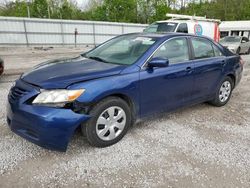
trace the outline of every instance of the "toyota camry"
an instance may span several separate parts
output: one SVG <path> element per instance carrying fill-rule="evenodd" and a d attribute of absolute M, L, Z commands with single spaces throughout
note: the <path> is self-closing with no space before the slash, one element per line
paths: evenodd
<path fill-rule="evenodd" d="M 24 74 L 15 82 L 8 95 L 7 120 L 9 126 L 13 132 L 40 146 L 50 149 L 65 151 L 70 140 L 76 129 L 80 127 L 84 136 L 92 146 L 103 147 L 112 145 L 121 140 L 132 125 L 143 118 L 174 110 L 189 105 L 206 102 L 219 107 L 225 105 L 229 100 L 233 90 L 241 80 L 243 68 L 243 62 L 240 56 L 234 54 L 224 47 L 208 38 L 185 34 L 175 33 L 162 34 L 158 33 L 134 33 L 118 36 L 75 58 L 56 59 L 40 64 Z"/>

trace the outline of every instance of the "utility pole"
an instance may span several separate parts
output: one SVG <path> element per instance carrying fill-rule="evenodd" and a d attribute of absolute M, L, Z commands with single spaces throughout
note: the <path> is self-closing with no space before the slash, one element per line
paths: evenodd
<path fill-rule="evenodd" d="M 27 15 L 29 19 L 30 17 L 30 0 L 27 0 L 26 5 L 27 3 Z"/>
<path fill-rule="evenodd" d="M 224 0 L 224 18 L 226 21 L 227 15 L 227 0 Z"/>
<path fill-rule="evenodd" d="M 50 20 L 50 12 L 49 3 L 51 2 L 47 1 L 47 5 L 48 17 Z"/>

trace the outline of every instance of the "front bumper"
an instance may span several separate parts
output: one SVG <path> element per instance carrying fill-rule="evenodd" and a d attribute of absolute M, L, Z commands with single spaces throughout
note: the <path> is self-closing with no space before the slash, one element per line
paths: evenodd
<path fill-rule="evenodd" d="M 13 100 L 10 93 L 8 97 L 7 112 L 7 121 L 9 126 L 13 132 L 26 139 L 42 147 L 49 149 L 61 151 L 66 151 L 68 143 L 76 128 L 82 123 L 86 121 L 90 118 L 88 115 L 78 114 L 69 109 L 62 109 L 42 106 L 38 106 L 30 105 L 25 103 L 26 99 L 30 98 L 31 96 L 36 95 L 36 91 L 35 90 L 28 92 L 28 94 L 23 96 L 17 100 Z M 25 84 L 24 82 L 18 81 L 17 84 Z"/>

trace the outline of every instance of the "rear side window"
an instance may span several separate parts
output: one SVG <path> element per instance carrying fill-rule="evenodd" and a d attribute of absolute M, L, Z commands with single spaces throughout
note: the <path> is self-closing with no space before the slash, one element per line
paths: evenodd
<path fill-rule="evenodd" d="M 168 41 L 157 50 L 153 57 L 157 57 L 166 58 L 168 59 L 170 64 L 180 63 L 185 61 L 189 60 L 189 54 L 187 40 L 186 38 L 176 38 Z"/>
<path fill-rule="evenodd" d="M 188 33 L 188 28 L 186 23 L 181 23 L 178 28 L 177 31 L 177 32 L 184 33 Z"/>
<path fill-rule="evenodd" d="M 209 40 L 197 38 L 192 38 L 194 39 L 191 39 L 194 51 L 194 55 L 195 59 L 199 59 L 206 58 L 214 57 L 215 56 L 213 47 L 212 46 L 211 42 L 207 41 Z"/>

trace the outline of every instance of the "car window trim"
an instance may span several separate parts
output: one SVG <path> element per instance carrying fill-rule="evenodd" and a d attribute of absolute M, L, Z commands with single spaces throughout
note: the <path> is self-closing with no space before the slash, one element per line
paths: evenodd
<path fill-rule="evenodd" d="M 226 56 L 217 56 L 215 57 L 206 58 L 198 59 L 194 59 L 192 60 L 195 64 L 197 61 L 204 61 L 202 60 L 206 61 L 214 59 L 223 58 Z"/>
<path fill-rule="evenodd" d="M 166 40 L 157 47 L 153 52 L 146 60 L 141 67 L 141 70 L 145 70 L 147 68 L 147 64 L 152 57 L 153 57 L 157 50 L 161 48 L 165 43 L 171 40 L 181 38 L 185 38 L 187 41 L 188 48 L 189 60 L 183 61 L 179 63 L 186 63 L 192 60 L 191 57 L 191 53 L 189 45 L 189 41 L 188 40 L 189 36 L 175 36 L 177 37 L 173 37 Z"/>

